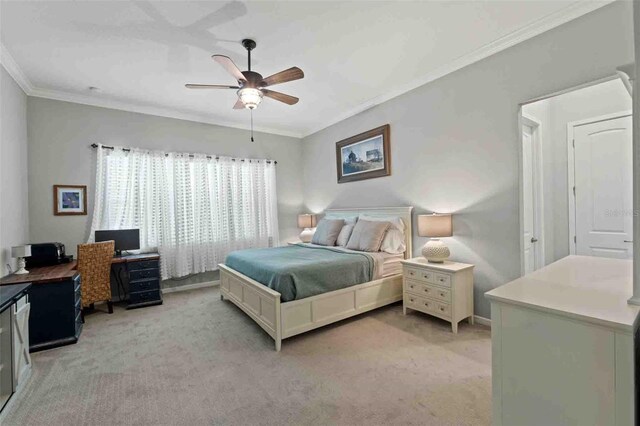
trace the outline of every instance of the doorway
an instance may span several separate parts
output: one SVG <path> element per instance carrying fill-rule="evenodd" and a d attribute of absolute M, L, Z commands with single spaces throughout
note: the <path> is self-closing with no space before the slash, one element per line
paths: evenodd
<path fill-rule="evenodd" d="M 522 105 L 519 126 L 521 130 L 521 272 L 525 275 L 571 254 L 606 257 L 632 258 L 632 157 L 631 96 L 620 79 L 614 78 L 608 80 Z"/>

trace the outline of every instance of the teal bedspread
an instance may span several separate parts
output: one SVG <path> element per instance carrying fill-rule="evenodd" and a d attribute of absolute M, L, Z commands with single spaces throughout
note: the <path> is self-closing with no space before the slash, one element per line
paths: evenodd
<path fill-rule="evenodd" d="M 374 275 L 374 260 L 371 255 L 359 252 L 348 252 L 336 247 L 312 246 L 300 244 L 284 247 L 257 249 L 250 249 L 233 252 L 227 256 L 225 265 L 255 280 L 280 293 L 282 302 L 296 300 L 328 292 L 371 281 Z"/>

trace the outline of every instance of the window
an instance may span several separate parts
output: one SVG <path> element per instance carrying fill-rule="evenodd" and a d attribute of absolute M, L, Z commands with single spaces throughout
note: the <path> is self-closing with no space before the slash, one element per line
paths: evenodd
<path fill-rule="evenodd" d="M 95 230 L 140 228 L 141 252 L 157 251 L 162 255 L 161 274 L 163 279 L 218 269 L 217 265 L 225 260 L 227 254 L 234 250 L 278 245 L 278 232 L 275 163 L 264 160 L 242 160 L 225 157 L 216 158 L 201 154 L 168 153 L 118 148 L 111 150 L 98 146 L 93 219 L 89 241 L 93 240 Z"/>

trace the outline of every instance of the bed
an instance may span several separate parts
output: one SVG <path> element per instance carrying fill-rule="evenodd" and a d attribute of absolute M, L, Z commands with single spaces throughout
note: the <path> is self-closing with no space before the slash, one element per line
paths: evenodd
<path fill-rule="evenodd" d="M 280 351 L 282 340 L 398 301 L 402 299 L 402 281 L 400 256 L 380 256 L 372 267 L 380 269 L 371 272 L 372 280 L 357 284 L 333 283 L 331 278 L 325 281 L 320 289 L 314 289 L 312 295 L 300 294 L 298 289 L 292 291 L 285 280 L 272 286 L 284 292 L 277 291 L 264 284 L 225 264 L 220 264 L 221 299 L 226 299 L 236 305 L 258 324 L 274 339 L 276 351 Z M 388 207 L 386 208 L 330 209 L 325 212 L 325 218 L 349 218 L 364 214 L 375 217 L 397 216 L 401 218 L 405 225 L 405 241 L 406 249 L 401 258 L 411 257 L 412 249 L 411 243 L 412 227 L 411 212 L 413 207 Z M 301 250 L 305 244 L 300 244 L 281 251 L 293 259 L 300 258 L 296 253 L 296 247 Z M 312 273 L 303 265 L 297 265 L 296 274 Z M 251 264 L 245 263 L 240 269 L 250 271 Z M 359 256 L 355 255 L 345 257 L 356 259 Z M 367 261 L 360 261 L 364 266 Z"/>

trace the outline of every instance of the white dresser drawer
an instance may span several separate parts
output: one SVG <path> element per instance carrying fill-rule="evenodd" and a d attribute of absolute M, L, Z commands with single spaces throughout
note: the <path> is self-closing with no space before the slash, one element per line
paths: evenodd
<path fill-rule="evenodd" d="M 404 295 L 404 302 L 407 307 L 415 310 L 434 315 L 446 318 L 451 318 L 451 308 L 449 304 L 426 298 L 407 293 Z"/>
<path fill-rule="evenodd" d="M 438 285 L 446 287 L 451 287 L 451 276 L 447 274 L 437 273 L 435 273 L 435 284 Z"/>
<path fill-rule="evenodd" d="M 451 302 L 451 294 L 450 290 L 441 288 L 433 285 L 420 283 L 421 282 L 410 280 L 405 280 L 405 291 L 412 293 L 416 295 L 435 299 L 448 302 Z"/>
<path fill-rule="evenodd" d="M 406 306 L 412 309 L 428 313 L 436 312 L 437 308 L 438 302 L 429 299 L 414 295 L 410 294 L 405 294 L 404 298 L 404 302 Z"/>
<path fill-rule="evenodd" d="M 410 279 L 428 283 L 432 284 L 436 284 L 436 277 L 434 272 L 426 270 L 419 269 L 417 268 L 405 267 L 405 277 Z"/>

